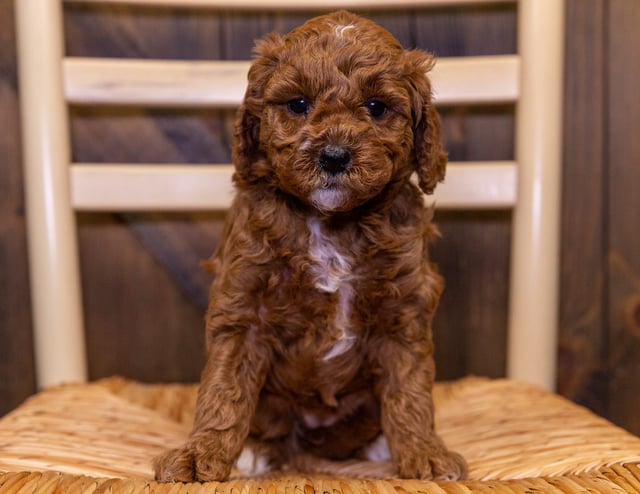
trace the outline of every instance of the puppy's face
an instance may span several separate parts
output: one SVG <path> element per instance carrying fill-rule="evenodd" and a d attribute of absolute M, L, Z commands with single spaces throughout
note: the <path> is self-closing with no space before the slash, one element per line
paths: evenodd
<path fill-rule="evenodd" d="M 347 211 L 365 203 L 393 185 L 408 179 L 413 170 L 418 172 L 421 185 L 428 193 L 443 176 L 446 158 L 440 144 L 438 118 L 431 106 L 430 86 L 425 74 L 432 64 L 431 58 L 419 51 L 406 52 L 389 32 L 369 21 L 344 11 L 313 19 L 283 38 L 273 34 L 257 45 L 258 57 L 250 69 L 247 94 L 237 122 L 235 160 L 240 176 L 248 180 L 267 180 L 274 186 L 325 213 Z"/>

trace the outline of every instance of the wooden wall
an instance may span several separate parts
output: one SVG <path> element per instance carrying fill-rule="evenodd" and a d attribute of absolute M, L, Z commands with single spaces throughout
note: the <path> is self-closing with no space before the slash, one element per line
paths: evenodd
<path fill-rule="evenodd" d="M 606 193 L 608 198 L 605 222 L 609 234 L 606 255 L 607 285 L 607 318 L 605 322 L 609 327 L 607 362 L 610 371 L 608 392 L 611 398 L 608 413 L 612 420 L 626 425 L 634 431 L 640 431 L 640 303 L 640 178 L 640 103 L 638 99 L 638 88 L 640 84 L 640 62 L 635 54 L 640 47 L 640 3 L 617 0 L 608 14 L 609 52 L 628 56 L 610 56 L 604 82 L 607 88 L 608 132 L 605 159 L 608 168 Z"/>
<path fill-rule="evenodd" d="M 0 413 L 5 412 L 34 391 L 34 373 L 33 364 L 29 288 L 21 170 L 20 138 L 13 12 L 11 0 L 0 0 Z"/>
<path fill-rule="evenodd" d="M 640 131 L 638 105 L 632 105 L 640 62 L 631 57 L 638 45 L 639 3 L 622 0 L 568 0 L 562 279 L 559 391 L 639 433 L 640 375 L 640 237 L 638 231 L 640 200 L 631 188 L 640 183 L 638 139 L 630 137 Z M 222 219 L 214 214 L 132 214 L 79 214 L 79 237 L 92 379 L 116 373 L 147 381 L 196 381 L 203 361 L 202 319 L 209 280 L 198 264 L 214 250 Z M 439 212 L 437 217 L 443 236 L 433 251 L 448 282 L 436 323 L 438 374 L 444 380 L 472 373 L 496 377 L 504 374 L 509 234 L 509 215 L 501 212 L 467 214 Z M 253 38 L 271 30 L 287 31 L 307 16 L 249 16 L 240 13 L 120 7 L 72 7 L 67 7 L 67 52 L 74 55 L 186 58 L 249 58 Z M 0 412 L 8 411 L 34 390 L 23 202 L 22 198 L 12 0 L 0 0 L 0 110 L 2 130 L 0 141 Z M 231 112 L 150 110 L 134 108 L 76 108 L 72 108 L 73 157 L 79 161 L 111 160 L 169 162 L 226 162 L 229 158 Z M 404 12 L 379 12 L 371 16 L 391 30 L 406 45 L 427 48 L 442 56 L 515 52 L 515 9 L 498 5 L 490 8 L 440 9 L 408 14 Z M 510 159 L 513 155 L 513 108 L 501 106 L 486 108 L 442 109 L 446 141 L 452 159 Z"/>
<path fill-rule="evenodd" d="M 559 391 L 640 435 L 640 341 L 640 197 L 637 192 L 640 181 L 640 105 L 637 98 L 637 89 L 640 79 L 640 61 L 634 53 L 640 48 L 640 2 L 621 0 L 578 0 L 568 2 L 567 17 L 568 34 L 566 51 L 564 185 L 559 364 Z"/>

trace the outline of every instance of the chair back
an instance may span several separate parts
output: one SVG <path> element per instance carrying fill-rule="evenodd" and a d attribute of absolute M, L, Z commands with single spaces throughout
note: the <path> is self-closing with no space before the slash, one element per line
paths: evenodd
<path fill-rule="evenodd" d="M 63 0 L 16 0 L 23 149 L 37 381 L 40 387 L 87 379 L 87 369 L 75 215 L 76 211 L 223 210 L 229 206 L 232 195 L 231 164 L 189 165 L 77 164 L 71 161 L 68 104 L 126 105 L 229 108 L 239 105 L 244 93 L 249 61 L 181 61 L 65 57 L 63 38 Z M 518 54 L 440 59 L 431 75 L 437 104 L 456 105 L 514 103 L 516 110 L 515 153 L 514 161 L 450 163 L 445 183 L 437 188 L 434 199 L 438 208 L 513 209 L 510 281 L 507 376 L 534 382 L 550 389 L 554 387 L 556 369 L 562 90 L 564 1 L 560 0 L 519 0 L 518 5 Z M 121 3 L 182 8 L 287 10 L 390 9 L 465 4 L 493 3 L 497 0 L 271 0 L 65 0 L 70 3 Z"/>

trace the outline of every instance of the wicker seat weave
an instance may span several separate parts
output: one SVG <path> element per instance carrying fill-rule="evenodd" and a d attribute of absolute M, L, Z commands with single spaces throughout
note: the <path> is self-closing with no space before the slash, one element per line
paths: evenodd
<path fill-rule="evenodd" d="M 640 492 L 640 439 L 567 400 L 533 386 L 513 381 L 469 378 L 436 386 L 437 427 L 447 444 L 464 455 L 470 466 L 469 480 L 461 482 L 434 482 L 394 479 L 380 480 L 280 472 L 259 479 L 233 478 L 226 482 L 183 484 L 160 484 L 152 481 L 151 459 L 165 448 L 180 445 L 188 433 L 196 392 L 195 385 L 148 385 L 116 378 L 85 385 L 66 385 L 42 391 L 0 420 L 0 494 L 41 494 L 110 492 L 116 494 L 174 494 L 208 492 L 373 492 L 424 492 L 428 493 L 509 492 Z"/>

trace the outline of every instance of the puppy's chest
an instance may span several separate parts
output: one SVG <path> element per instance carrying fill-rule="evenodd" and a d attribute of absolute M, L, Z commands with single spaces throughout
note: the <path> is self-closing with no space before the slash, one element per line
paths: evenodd
<path fill-rule="evenodd" d="M 332 232 L 325 230 L 318 219 L 312 218 L 307 223 L 309 234 L 307 253 L 309 261 L 307 270 L 311 283 L 310 289 L 331 302 L 327 304 L 326 327 L 316 328 L 321 343 L 323 361 L 329 361 L 349 351 L 356 345 L 359 336 L 354 324 L 354 302 L 357 277 L 355 256 L 351 253 L 352 249 L 347 248 L 345 239 Z"/>
<path fill-rule="evenodd" d="M 355 259 L 353 255 L 347 252 L 343 241 L 335 235 L 331 235 L 324 231 L 319 220 L 315 219 L 308 220 L 309 236 L 307 252 L 309 259 L 309 272 L 312 278 L 313 285 L 316 290 L 326 293 L 334 293 L 350 289 L 354 280 Z"/>

